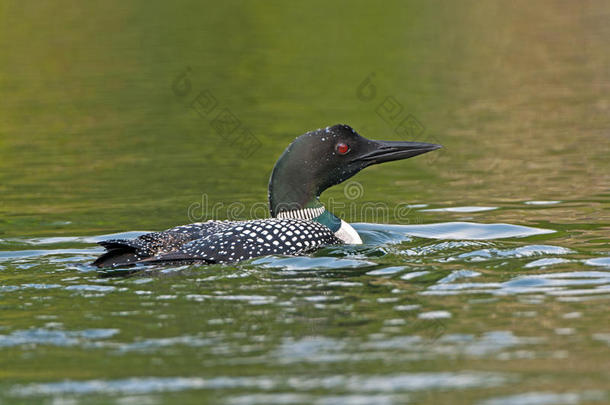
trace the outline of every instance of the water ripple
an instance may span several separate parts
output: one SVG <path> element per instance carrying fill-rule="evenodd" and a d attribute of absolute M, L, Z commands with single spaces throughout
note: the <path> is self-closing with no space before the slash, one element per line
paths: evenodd
<path fill-rule="evenodd" d="M 608 397 L 600 391 L 589 391 L 580 393 L 570 392 L 564 393 L 542 392 L 530 392 L 488 399 L 478 403 L 480 405 L 576 405 L 584 401 L 603 401 Z"/>
<path fill-rule="evenodd" d="M 527 275 L 518 276 L 502 283 L 497 282 L 485 283 L 443 283 L 433 285 L 420 294 L 427 295 L 453 295 L 457 293 L 487 293 L 499 295 L 503 295 L 542 292 L 552 295 L 571 295 L 608 293 L 610 281 L 610 272 L 602 271 L 577 271 L 575 272 L 567 272 Z M 567 288 L 582 285 L 602 285 L 597 287 L 584 290 L 567 289 Z"/>
<path fill-rule="evenodd" d="M 357 268 L 374 266 L 377 264 L 372 262 L 363 260 L 348 259 L 328 257 L 310 257 L 306 256 L 294 257 L 280 257 L 270 256 L 252 261 L 253 264 L 268 268 L 274 268 L 286 270 L 300 270 L 323 269 Z"/>
<path fill-rule="evenodd" d="M 8 335 L 0 335 L 0 347 L 7 347 L 23 345 L 42 345 L 65 346 L 72 346 L 82 344 L 92 340 L 110 338 L 120 331 L 117 329 L 89 329 L 73 331 L 54 330 L 39 328 L 33 328 L 25 330 L 17 330 Z"/>
<path fill-rule="evenodd" d="M 423 209 L 419 211 L 424 212 L 444 212 L 465 213 L 471 213 L 489 211 L 498 209 L 500 207 L 486 206 L 463 206 L 461 207 L 451 207 L 431 209 Z"/>
<path fill-rule="evenodd" d="M 551 233 L 555 232 L 554 230 L 502 223 L 490 224 L 484 224 L 465 222 L 448 222 L 442 223 L 416 225 L 381 225 L 384 232 L 389 231 L 400 234 L 435 239 L 487 240 L 507 238 L 518 238 Z M 380 226 L 376 224 L 359 223 L 353 225 L 357 231 L 361 231 L 379 230 Z"/>
<path fill-rule="evenodd" d="M 38 383 L 15 386 L 10 390 L 10 394 L 20 397 L 35 396 L 48 396 L 98 394 L 141 394 L 161 392 L 171 392 L 198 389 L 219 389 L 252 388 L 266 391 L 287 388 L 299 391 L 344 389 L 356 392 L 403 392 L 433 389 L 458 389 L 478 387 L 492 387 L 504 384 L 507 380 L 507 376 L 499 373 L 479 372 L 436 372 L 404 373 L 385 375 L 330 375 L 318 377 L 288 377 L 268 376 L 246 377 L 216 377 L 212 378 L 188 377 L 136 377 L 113 380 L 87 380 L 81 381 L 71 380 L 47 383 Z"/>
<path fill-rule="evenodd" d="M 454 258 L 450 258 L 449 260 L 462 259 L 467 259 L 470 261 L 481 261 L 498 258 L 518 258 L 529 257 L 539 255 L 563 255 L 572 253 L 572 251 L 563 247 L 548 245 L 529 245 L 508 249 L 483 249 L 461 254 Z"/>

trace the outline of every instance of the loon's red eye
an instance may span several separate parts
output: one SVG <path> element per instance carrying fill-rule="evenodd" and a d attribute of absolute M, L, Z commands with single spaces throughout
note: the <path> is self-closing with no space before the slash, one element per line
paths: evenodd
<path fill-rule="evenodd" d="M 348 144 L 343 143 L 338 143 L 336 146 L 336 150 L 340 155 L 344 155 L 348 153 L 350 149 Z"/>

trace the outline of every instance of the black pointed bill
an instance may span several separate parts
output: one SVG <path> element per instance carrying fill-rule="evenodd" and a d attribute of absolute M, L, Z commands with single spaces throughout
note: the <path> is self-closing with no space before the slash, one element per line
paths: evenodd
<path fill-rule="evenodd" d="M 442 145 L 428 143 L 418 142 L 388 141 L 371 141 L 370 150 L 362 155 L 358 156 L 357 160 L 365 162 L 369 165 L 392 161 L 405 159 L 442 148 Z"/>

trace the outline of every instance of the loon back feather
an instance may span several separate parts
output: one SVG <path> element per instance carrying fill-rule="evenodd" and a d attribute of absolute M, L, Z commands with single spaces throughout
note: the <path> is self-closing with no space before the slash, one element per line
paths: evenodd
<path fill-rule="evenodd" d="M 242 221 L 212 221 L 204 223 L 186 225 L 161 232 L 146 234 L 132 240 L 113 240 L 100 243 L 109 250 L 93 263 L 99 267 L 130 265 L 137 262 L 147 263 L 178 262 L 230 263 L 270 254 L 286 254 L 297 255 L 307 253 L 326 245 L 341 244 L 341 242 L 328 227 L 310 220 L 294 219 L 273 219 Z"/>
<path fill-rule="evenodd" d="M 157 260 L 169 259 L 174 260 L 191 258 L 202 261 L 217 263 L 230 263 L 255 257 L 273 254 L 285 254 L 298 255 L 315 250 L 322 246 L 342 243 L 328 227 L 310 220 L 273 218 L 262 220 L 240 221 L 234 222 L 220 232 L 189 242 L 177 250 L 168 254 L 162 254 L 155 256 Z"/>

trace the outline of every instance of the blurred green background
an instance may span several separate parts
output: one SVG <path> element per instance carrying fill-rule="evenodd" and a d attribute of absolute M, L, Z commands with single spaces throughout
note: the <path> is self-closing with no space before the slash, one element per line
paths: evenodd
<path fill-rule="evenodd" d="M 3 1 L 0 10 L 0 234 L 26 235 L 55 232 L 84 233 L 133 229 L 159 229 L 188 221 L 186 210 L 206 192 L 211 203 L 266 202 L 267 179 L 277 157 L 294 137 L 311 129 L 346 122 L 367 138 L 401 139 L 395 124 L 384 121 L 375 110 L 388 97 L 393 97 L 426 128 L 420 138 L 434 140 L 446 146 L 441 154 L 368 169 L 354 179 L 364 184 L 366 201 L 481 204 L 491 200 L 585 198 L 608 192 L 609 67 L 607 5 L 601 2 L 514 2 L 400 2 L 379 6 L 366 2 L 319 2 L 289 5 L 282 2 L 107 2 L 96 4 L 74 2 L 28 3 Z M 208 118 L 201 118 L 189 105 L 189 99 L 206 89 L 253 133 L 263 146 L 246 159 L 238 144 L 215 133 Z M 193 92 L 181 99 L 172 92 L 172 81 L 189 66 Z M 357 97 L 358 88 L 371 73 L 377 94 L 368 102 Z M 337 188 L 324 195 L 341 199 L 343 192 Z"/>

